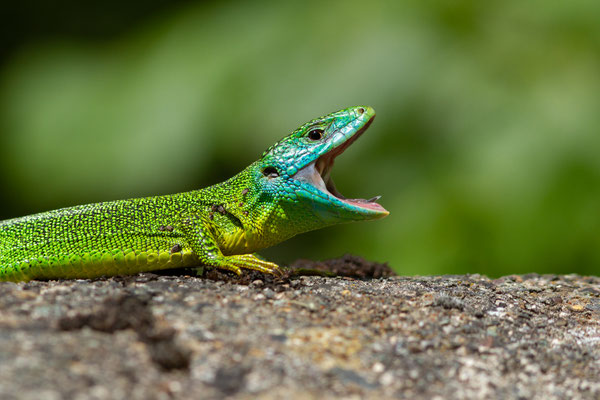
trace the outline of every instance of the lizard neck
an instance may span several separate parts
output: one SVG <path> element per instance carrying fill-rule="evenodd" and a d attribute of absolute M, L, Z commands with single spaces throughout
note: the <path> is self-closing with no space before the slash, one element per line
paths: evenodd
<path fill-rule="evenodd" d="M 190 192 L 199 208 L 196 212 L 211 229 L 221 250 L 225 255 L 250 253 L 274 245 L 300 233 L 327 225 L 316 216 L 311 206 L 290 200 L 296 198 L 293 186 L 284 191 L 264 184 L 264 177 L 259 165 L 255 162 L 233 177 L 221 183 L 194 192 Z"/>
<path fill-rule="evenodd" d="M 224 255 L 243 254 L 250 253 L 282 240 L 274 241 L 266 237 L 268 233 L 265 229 L 265 224 L 275 207 L 276 200 L 273 196 L 263 193 L 255 181 L 256 169 L 253 164 L 228 180 L 203 189 L 190 192 L 184 194 L 194 206 L 191 212 L 202 220 L 204 225 L 208 227 L 221 251 Z"/>

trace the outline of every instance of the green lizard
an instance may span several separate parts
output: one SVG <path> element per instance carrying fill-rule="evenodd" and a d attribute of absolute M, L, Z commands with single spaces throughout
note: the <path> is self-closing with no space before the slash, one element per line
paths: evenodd
<path fill-rule="evenodd" d="M 364 132 L 376 115 L 372 108 L 364 106 L 345 109 L 308 122 L 265 151 L 260 159 L 227 181 L 199 190 L 171 195 L 121 200 L 66 208 L 0 222 L 0 281 L 27 281 L 32 279 L 89 278 L 181 267 L 205 265 L 241 273 L 240 267 L 269 273 L 281 273 L 278 265 L 256 257 L 253 252 L 273 245 L 300 233 L 343 222 L 377 219 L 388 215 L 388 211 L 376 202 L 379 196 L 369 200 L 344 198 L 336 189 L 330 175 L 334 160 Z"/>

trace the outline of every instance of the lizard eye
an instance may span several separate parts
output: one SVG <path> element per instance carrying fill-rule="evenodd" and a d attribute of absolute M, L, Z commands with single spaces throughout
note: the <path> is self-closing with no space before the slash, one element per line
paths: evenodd
<path fill-rule="evenodd" d="M 309 130 L 308 136 L 310 139 L 316 141 L 316 140 L 320 140 L 322 137 L 323 131 L 324 133 L 323 129 L 317 128 L 310 131 Z"/>
<path fill-rule="evenodd" d="M 269 167 L 265 167 L 262 172 L 264 176 L 271 178 L 275 178 L 279 176 L 279 174 L 276 168 L 271 166 L 267 166 Z"/>

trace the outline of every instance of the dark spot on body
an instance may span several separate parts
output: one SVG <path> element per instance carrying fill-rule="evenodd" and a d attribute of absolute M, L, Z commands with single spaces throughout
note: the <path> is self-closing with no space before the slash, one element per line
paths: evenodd
<path fill-rule="evenodd" d="M 245 196 L 249 191 L 248 187 L 247 189 L 246 187 L 244 190 L 243 188 L 242 195 L 243 196 Z"/>
<path fill-rule="evenodd" d="M 239 207 L 241 207 L 245 204 L 242 202 L 241 202 L 239 203 Z"/>
<path fill-rule="evenodd" d="M 213 212 L 217 212 L 218 210 L 218 208 L 219 206 L 215 204 L 213 204 L 211 208 L 212 213 Z"/>
<path fill-rule="evenodd" d="M 182 250 L 181 246 L 179 244 L 175 244 L 171 249 L 170 252 L 171 254 L 181 252 Z"/>
<path fill-rule="evenodd" d="M 209 212 L 209 213 L 208 215 L 210 220 L 213 220 L 214 218 L 214 214 L 213 212 Z"/>
<path fill-rule="evenodd" d="M 220 214 L 225 215 L 227 213 L 225 209 L 222 205 L 218 205 L 217 208 L 217 210 Z"/>
<path fill-rule="evenodd" d="M 173 226 L 167 225 L 168 226 L 164 227 L 166 231 L 172 232 L 174 230 Z"/>
<path fill-rule="evenodd" d="M 243 211 L 243 213 L 246 217 L 249 213 L 248 211 Z"/>

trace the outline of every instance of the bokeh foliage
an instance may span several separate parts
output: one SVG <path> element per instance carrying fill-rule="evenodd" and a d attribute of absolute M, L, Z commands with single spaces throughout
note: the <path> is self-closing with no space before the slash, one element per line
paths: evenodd
<path fill-rule="evenodd" d="M 491 1 L 415 1 L 253 2 L 175 3 L 156 12 L 132 15 L 126 28 L 116 32 L 101 12 L 84 15 L 94 22 L 106 20 L 108 36 L 96 32 L 94 39 L 76 33 L 35 35 L 9 54 L 0 75 L 0 147 L 1 219 L 81 203 L 190 190 L 227 178 L 254 160 L 265 148 L 310 118 L 351 105 L 369 104 L 379 113 L 368 133 L 337 161 L 334 175 L 338 188 L 349 197 L 383 196 L 381 202 L 392 214 L 383 221 L 334 227 L 306 234 L 265 252 L 272 259 L 288 262 L 298 257 L 325 258 L 349 252 L 389 263 L 400 273 L 417 274 L 478 272 L 494 276 L 507 273 L 546 272 L 598 274 L 600 270 L 600 100 L 600 2 Z"/>

